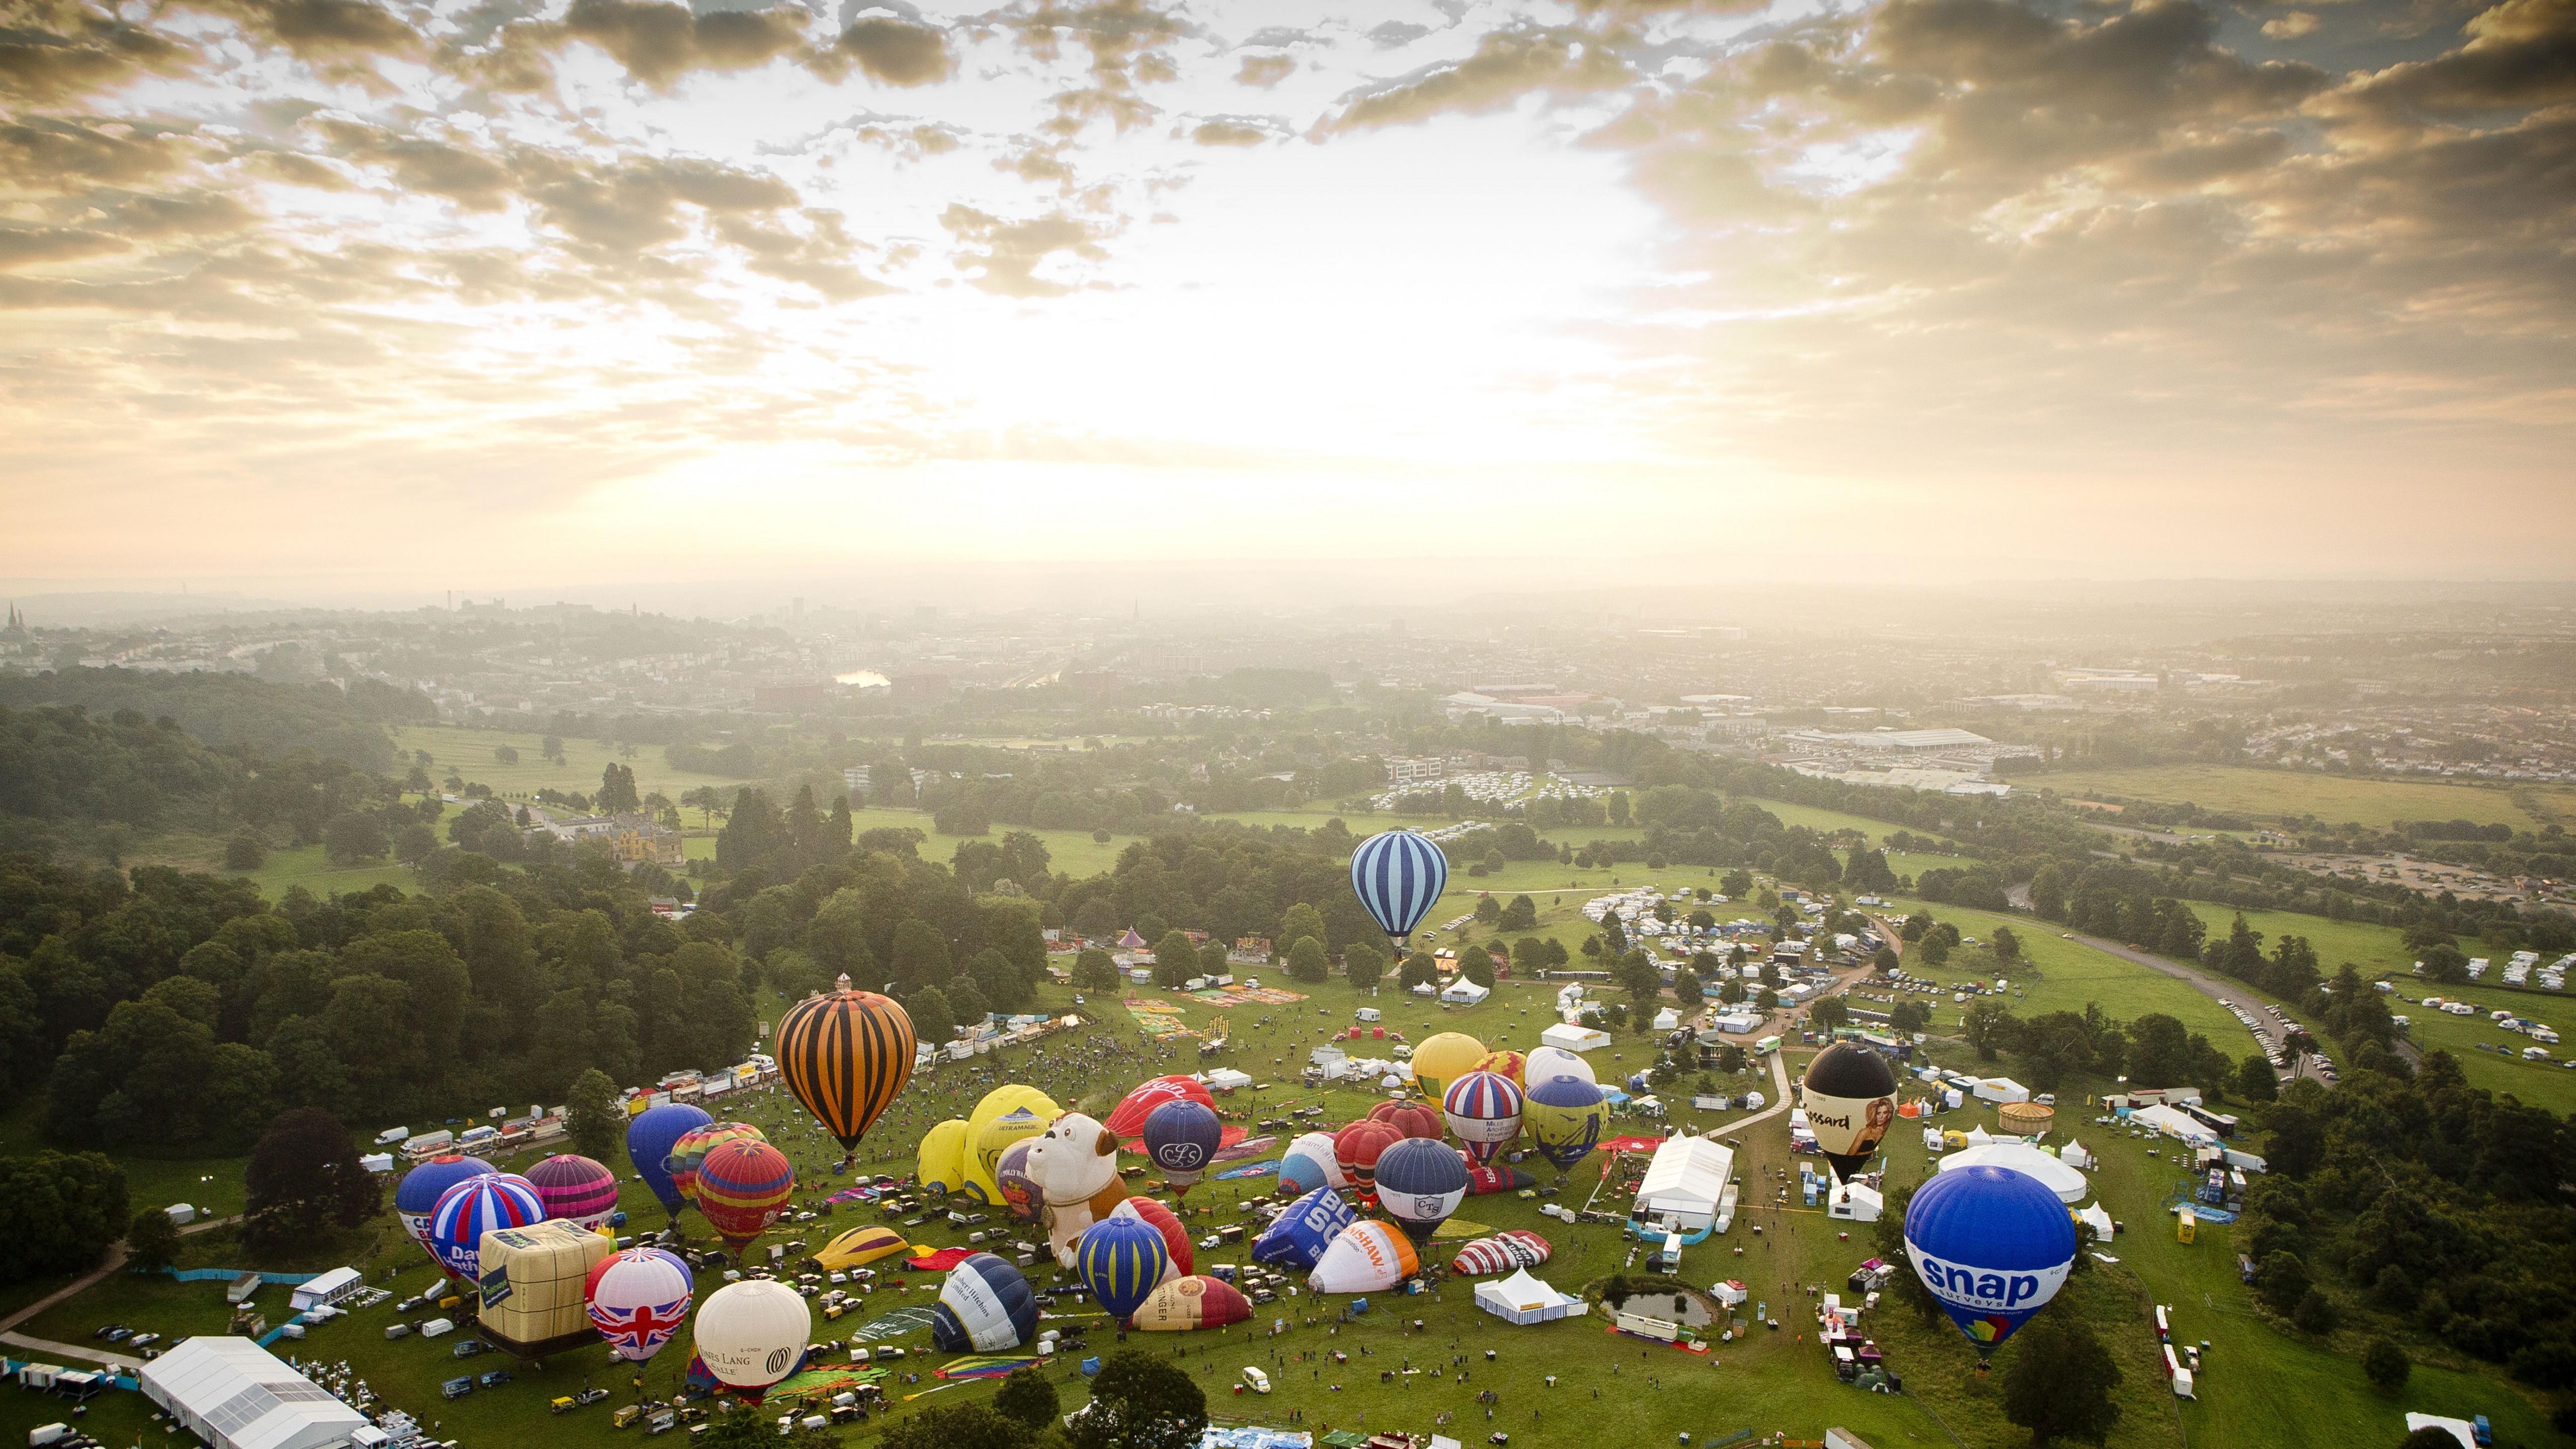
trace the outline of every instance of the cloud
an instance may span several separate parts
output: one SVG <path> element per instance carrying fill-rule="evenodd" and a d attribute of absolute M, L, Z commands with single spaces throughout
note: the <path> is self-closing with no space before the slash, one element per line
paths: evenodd
<path fill-rule="evenodd" d="M 954 72 L 955 58 L 949 48 L 945 32 L 933 26 L 870 15 L 848 25 L 834 43 L 833 52 L 853 58 L 861 70 L 871 78 L 897 86 L 919 86 L 945 80 Z"/>
<path fill-rule="evenodd" d="M 1241 62 L 1236 78 L 1239 83 L 1265 89 L 1273 86 L 1295 72 L 1298 64 L 1293 57 L 1285 55 L 1246 55 Z"/>
<path fill-rule="evenodd" d="M 2266 38 L 2281 41 L 2300 39 L 2315 32 L 2321 26 L 2318 17 L 2311 12 L 2294 10 L 2284 15 L 2264 22 L 2260 30 Z"/>
<path fill-rule="evenodd" d="M 182 72 L 197 57 L 194 48 L 104 13 L 88 5 L 57 0 L 37 0 L 12 7 L 16 12 L 0 30 L 0 96 L 40 104 L 52 104 L 84 95 L 145 75 Z"/>
<path fill-rule="evenodd" d="M 186 137 L 170 132 L 136 134 L 135 127 L 92 125 L 70 120 L 38 117 L 15 123 L 0 122 L 0 181 L 34 190 L 58 189 L 67 182 L 129 185 L 147 181 L 180 169 L 192 159 L 197 149 Z"/>
<path fill-rule="evenodd" d="M 2443 113 L 2516 109 L 2576 102 L 2576 0 L 2505 0 L 2473 17 L 2464 28 L 2469 40 L 2459 49 L 2429 60 L 2401 63 L 2371 77 L 2354 92 L 2366 107 Z"/>
<path fill-rule="evenodd" d="M 0 270 L 75 260 L 127 250 L 131 244 L 122 238 L 94 230 L 60 227 L 0 228 Z"/>
<path fill-rule="evenodd" d="M 963 204 L 953 204 L 941 215 L 940 222 L 962 245 L 954 260 L 961 271 L 967 271 L 973 286 L 998 295 L 1025 298 L 1056 296 L 1073 290 L 1073 285 L 1035 276 L 1035 270 L 1059 253 L 1091 261 L 1106 257 L 1091 226 L 1061 211 L 1011 223 Z"/>
<path fill-rule="evenodd" d="M 1434 33 L 1432 27 L 1393 20 L 1388 20 L 1366 32 L 1367 37 L 1377 49 L 1399 48 Z"/>
<path fill-rule="evenodd" d="M 1287 133 L 1284 123 L 1269 117 L 1216 116 L 1204 119 L 1190 131 L 1190 137 L 1197 146 L 1240 147 L 1256 146 L 1281 137 Z"/>
<path fill-rule="evenodd" d="M 1634 79 L 1627 62 L 1591 34 L 1580 30 L 1518 28 L 1491 32 L 1481 38 L 1473 55 L 1463 61 L 1437 64 L 1345 97 L 1340 112 L 1317 127 L 1324 134 L 1416 123 L 1442 113 L 1474 114 L 1504 108 L 1528 94 L 1543 92 L 1563 97 L 1617 89 Z"/>
<path fill-rule="evenodd" d="M 342 158 L 364 165 L 388 167 L 395 185 L 405 191 L 450 199 L 469 211 L 495 211 L 505 206 L 515 190 L 515 179 L 507 167 L 489 156 L 463 146 L 395 133 L 385 129 L 342 119 L 322 119 L 311 124 Z"/>
<path fill-rule="evenodd" d="M 697 70 L 727 71 L 754 68 L 807 47 L 808 16 L 791 5 L 753 11 L 722 11 L 697 16 L 686 6 L 661 0 L 575 0 L 563 24 L 564 35 L 598 45 L 647 86 L 667 90 L 684 75 Z"/>

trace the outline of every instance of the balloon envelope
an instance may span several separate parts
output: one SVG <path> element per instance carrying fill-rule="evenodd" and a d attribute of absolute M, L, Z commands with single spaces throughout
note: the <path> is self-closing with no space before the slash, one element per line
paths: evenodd
<path fill-rule="evenodd" d="M 1606 1097 L 1590 1078 L 1561 1074 L 1534 1082 L 1524 1098 L 1523 1127 L 1536 1151 L 1561 1170 L 1567 1170 L 1591 1152 L 1600 1139 L 1606 1124 Z"/>
<path fill-rule="evenodd" d="M 748 1124 L 733 1122 L 711 1122 L 685 1133 L 676 1143 L 665 1167 L 677 1191 L 691 1204 L 697 1204 L 696 1179 L 701 1162 L 718 1146 L 731 1141 L 766 1141 L 765 1136 L 759 1129 Z"/>
<path fill-rule="evenodd" d="M 1443 1110 L 1449 1129 L 1479 1165 L 1488 1162 L 1521 1131 L 1524 1111 L 1523 1091 L 1503 1074 L 1479 1068 L 1460 1077 L 1443 1096 Z"/>
<path fill-rule="evenodd" d="M 1878 1052 L 1850 1041 L 1828 1046 L 1809 1063 L 1803 1079 L 1802 1104 L 1808 1126 L 1838 1181 L 1849 1179 L 1869 1161 L 1895 1117 L 1898 1084 L 1892 1067 Z"/>
<path fill-rule="evenodd" d="M 1349 1185 L 1335 1159 L 1335 1139 L 1331 1133 L 1313 1132 L 1301 1135 L 1292 1141 L 1282 1158 L 1279 1175 L 1283 1189 L 1307 1193 L 1318 1187 L 1340 1187 Z"/>
<path fill-rule="evenodd" d="M 430 1235 L 431 1216 L 444 1193 L 456 1184 L 473 1177 L 494 1174 L 498 1170 L 480 1159 L 452 1154 L 435 1157 L 411 1169 L 399 1182 L 395 1196 L 395 1212 L 408 1234 L 443 1271 L 449 1271 Z"/>
<path fill-rule="evenodd" d="M 1427 1097 L 1436 1101 L 1444 1094 L 1449 1084 L 1475 1068 L 1475 1064 L 1488 1056 L 1487 1048 L 1475 1038 L 1462 1033 L 1442 1032 L 1428 1038 L 1415 1049 L 1411 1062 L 1416 1082 Z"/>
<path fill-rule="evenodd" d="M 1449 1218 L 1467 1195 L 1469 1180 L 1467 1162 L 1457 1149 L 1436 1140 L 1409 1137 L 1388 1147 L 1377 1163 L 1377 1192 L 1382 1207 L 1417 1245 L 1424 1242 Z"/>
<path fill-rule="evenodd" d="M 1316 1292 L 1342 1294 L 1364 1293 L 1392 1288 L 1419 1271 L 1419 1259 L 1411 1242 L 1391 1225 L 1370 1220 L 1357 1221 L 1334 1238 L 1310 1275 L 1309 1285 Z"/>
<path fill-rule="evenodd" d="M 1336 1163 L 1347 1180 L 1365 1196 L 1374 1196 L 1376 1166 L 1382 1153 L 1396 1142 L 1405 1140 L 1391 1124 L 1374 1120 L 1363 1120 L 1342 1128 L 1334 1138 Z"/>
<path fill-rule="evenodd" d="M 968 1117 L 968 1128 L 962 1151 L 966 1191 L 980 1202 L 997 1205 L 1002 1199 L 995 1173 L 1001 1152 L 1011 1144 L 1040 1134 L 1063 1110 L 1041 1090 L 1023 1083 L 999 1086 L 983 1096 Z"/>
<path fill-rule="evenodd" d="M 941 1291 L 931 1326 L 933 1347 L 942 1353 L 999 1352 L 1018 1347 L 1035 1335 L 1040 1309 L 1028 1282 L 1018 1268 L 993 1253 L 975 1253 L 951 1270 Z"/>
<path fill-rule="evenodd" d="M 1536 1180 L 1531 1174 L 1516 1167 L 1479 1165 L 1470 1168 L 1468 1193 L 1472 1196 L 1503 1192 L 1515 1192 L 1536 1186 Z"/>
<path fill-rule="evenodd" d="M 1135 1087 L 1111 1113 L 1103 1124 L 1123 1142 L 1139 1136 L 1147 1118 L 1155 1107 L 1174 1100 L 1189 1100 L 1214 1108 L 1213 1096 L 1204 1084 L 1189 1076 L 1171 1075 L 1151 1079 Z"/>
<path fill-rule="evenodd" d="M 1409 1138 L 1439 1138 L 1444 1126 L 1442 1115 L 1435 1104 L 1407 1099 L 1381 1102 L 1370 1110 L 1367 1117 L 1395 1126 L 1402 1135 Z"/>
<path fill-rule="evenodd" d="M 1351 862 L 1351 884 L 1362 906 L 1392 940 L 1401 943 L 1431 909 L 1443 891 L 1448 877 L 1448 864 L 1439 846 L 1418 832 L 1395 829 L 1369 838 L 1356 847 Z"/>
<path fill-rule="evenodd" d="M 1162 1232 L 1142 1218 L 1114 1213 L 1086 1227 L 1077 1245 L 1077 1267 L 1083 1282 L 1113 1319 L 1123 1321 L 1130 1317 L 1168 1273 L 1171 1260 Z"/>
<path fill-rule="evenodd" d="M 917 1045 L 914 1028 L 903 1008 L 889 997 L 866 991 L 844 990 L 805 999 L 790 1007 L 780 1020 L 774 1047 L 781 1076 L 806 1109 L 848 1150 L 854 1149 L 865 1133 L 904 1089 L 913 1071 Z"/>
<path fill-rule="evenodd" d="M 1183 1193 L 1202 1176 L 1222 1142 L 1223 1125 L 1212 1108 L 1193 1101 L 1164 1102 L 1148 1114 L 1143 1133 L 1149 1157 L 1161 1171 L 1167 1183 Z"/>
<path fill-rule="evenodd" d="M 915 1250 L 895 1228 L 871 1225 L 845 1231 L 835 1236 L 814 1256 L 825 1270 L 846 1270 L 891 1256 L 912 1256 Z"/>
<path fill-rule="evenodd" d="M 523 1227 L 543 1220 L 546 1212 L 537 1190 L 521 1176 L 492 1173 L 463 1178 L 444 1191 L 432 1211 L 430 1229 L 432 1249 L 443 1267 L 456 1277 L 470 1281 L 480 1279 L 479 1250 L 482 1234 L 493 1229 Z"/>
<path fill-rule="evenodd" d="M 698 1310 L 693 1333 L 696 1355 L 718 1382 L 737 1389 L 763 1389 L 786 1378 L 801 1360 L 811 1332 L 811 1316 L 805 1300 L 792 1289 L 771 1279 L 744 1279 L 715 1290 Z"/>
<path fill-rule="evenodd" d="M 996 1163 L 995 1177 L 1004 1207 L 1018 1220 L 1035 1223 L 1043 1216 L 1044 1203 L 1043 1190 L 1028 1173 L 1027 1164 L 1032 1144 L 1031 1140 L 1020 1140 L 1005 1148 Z"/>
<path fill-rule="evenodd" d="M 670 1103 L 648 1109 L 631 1119 L 625 1141 L 631 1165 L 666 1210 L 676 1217 L 686 1201 L 665 1164 L 682 1138 L 688 1133 L 713 1121 L 709 1113 L 692 1104 Z"/>
<path fill-rule="evenodd" d="M 616 1253 L 593 1266 L 585 1286 L 585 1300 L 590 1320 L 610 1346 L 615 1357 L 637 1362 L 648 1361 L 676 1335 L 686 1318 L 693 1296 L 693 1278 L 684 1260 L 661 1248 L 635 1248 Z"/>
<path fill-rule="evenodd" d="M 1545 1263 L 1552 1255 L 1551 1245 L 1539 1234 L 1525 1230 L 1507 1230 L 1466 1243 L 1453 1259 L 1452 1267 L 1458 1274 L 1473 1275 L 1508 1272 Z"/>
<path fill-rule="evenodd" d="M 1312 1269 L 1341 1231 L 1357 1221 L 1356 1214 L 1338 1192 L 1328 1186 L 1316 1188 L 1289 1205 L 1255 1241 L 1250 1254 L 1257 1261 L 1275 1263 L 1300 1270 Z"/>
<path fill-rule="evenodd" d="M 1129 1198 L 1112 1209 L 1112 1214 L 1140 1218 L 1154 1226 L 1163 1237 L 1172 1263 L 1172 1275 L 1186 1275 L 1194 1272 L 1194 1252 L 1186 1227 L 1172 1210 L 1153 1198 L 1137 1196 Z"/>
<path fill-rule="evenodd" d="M 1517 1086 L 1525 1086 L 1528 1079 L 1526 1073 L 1527 1059 L 1522 1053 L 1505 1049 L 1492 1052 L 1475 1064 L 1475 1070 L 1491 1071 L 1508 1078 Z"/>
<path fill-rule="evenodd" d="M 1917 1188 L 1907 1206 L 1903 1236 L 1910 1264 L 1937 1301 L 1982 1355 L 1991 1352 L 2054 1297 L 2064 1283 L 2077 1250 L 2077 1234 L 2064 1205 L 2038 1180 L 2000 1167 L 1977 1166 L 1937 1174 Z"/>
<path fill-rule="evenodd" d="M 1251 1305 L 1241 1292 L 1223 1281 L 1211 1277 L 1181 1276 L 1159 1285 L 1133 1316 L 1133 1327 L 1145 1331 L 1185 1331 L 1230 1325 L 1248 1320 L 1252 1315 Z"/>
<path fill-rule="evenodd" d="M 549 1219 L 567 1221 L 592 1230 L 605 1225 L 616 1209 L 619 1189 L 613 1171 L 591 1158 L 570 1154 L 559 1154 L 542 1160 L 527 1170 L 526 1180 L 536 1187 Z"/>
<path fill-rule="evenodd" d="M 917 1159 L 917 1182 L 926 1191 L 942 1194 L 960 1191 L 966 1183 L 964 1149 L 968 1126 L 966 1119 L 949 1119 L 934 1126 L 921 1139 Z"/>
<path fill-rule="evenodd" d="M 765 1141 L 736 1140 L 716 1147 L 699 1167 L 696 1188 L 700 1211 L 723 1239 L 736 1253 L 774 1223 L 792 1196 L 795 1185 L 794 1169 L 783 1153 Z"/>
<path fill-rule="evenodd" d="M 1570 1075 L 1597 1086 L 1597 1077 L 1590 1063 L 1581 1054 L 1550 1046 L 1542 1046 L 1530 1052 L 1525 1061 L 1522 1080 L 1525 1091 L 1539 1082 L 1561 1075 Z"/>

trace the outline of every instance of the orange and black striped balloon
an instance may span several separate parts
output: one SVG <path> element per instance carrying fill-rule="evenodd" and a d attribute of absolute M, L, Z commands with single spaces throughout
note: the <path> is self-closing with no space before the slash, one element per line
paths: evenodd
<path fill-rule="evenodd" d="M 782 1076 L 799 1100 L 846 1149 L 854 1149 L 868 1129 L 904 1089 L 913 1071 L 917 1035 L 903 1007 L 889 997 L 867 991 L 843 990 L 798 1001 L 782 1018 L 776 1038 L 776 1054 Z"/>

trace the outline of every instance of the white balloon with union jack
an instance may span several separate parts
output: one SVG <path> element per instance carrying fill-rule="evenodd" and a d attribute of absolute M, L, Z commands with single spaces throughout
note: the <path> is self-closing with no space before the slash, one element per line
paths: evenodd
<path fill-rule="evenodd" d="M 693 1277 L 686 1263 L 673 1253 L 659 1248 L 635 1248 L 612 1254 L 594 1266 L 587 1280 L 585 1298 L 589 1317 L 617 1357 L 643 1363 L 651 1358 L 682 1328 L 693 1300 Z"/>

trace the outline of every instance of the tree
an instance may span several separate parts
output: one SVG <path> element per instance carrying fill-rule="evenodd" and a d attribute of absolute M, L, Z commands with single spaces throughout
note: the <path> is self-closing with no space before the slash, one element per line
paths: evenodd
<path fill-rule="evenodd" d="M 1054 1424 L 1061 1414 L 1059 1397 L 1053 1384 L 1029 1367 L 1012 1370 L 998 1391 L 992 1406 L 995 1412 L 1032 1431 L 1044 1430 Z"/>
<path fill-rule="evenodd" d="M 336 865 L 362 864 L 382 859 L 391 847 L 381 817 L 362 811 L 344 811 L 328 819 L 323 829 L 323 842 L 327 858 Z"/>
<path fill-rule="evenodd" d="M 633 770 L 627 766 L 612 762 L 604 767 L 600 788 L 594 803 L 598 813 L 605 815 L 638 813 L 642 808 Z"/>
<path fill-rule="evenodd" d="M 177 1225 L 165 1210 L 147 1207 L 135 1215 L 125 1234 L 128 1266 L 147 1271 L 157 1271 L 175 1262 L 179 1236 Z"/>
<path fill-rule="evenodd" d="M 257 871 L 265 864 L 266 846 L 257 834 L 246 827 L 230 837 L 225 846 L 224 863 L 226 870 L 241 872 Z"/>
<path fill-rule="evenodd" d="M 2043 1446 L 2060 1437 L 2101 1444 L 2119 1417 L 2120 1409 L 2111 1396 L 2124 1377 L 2107 1350 L 2079 1319 L 2043 1315 L 2017 1335 L 2018 1349 L 2004 1374 L 2003 1407 L 2006 1420 L 2030 1430 L 2034 1446 Z"/>
<path fill-rule="evenodd" d="M 1324 982 L 1329 975 L 1330 963 L 1323 946 L 1314 936 L 1305 936 L 1297 939 L 1291 946 L 1286 958 L 1286 969 L 1291 979 L 1310 984 Z"/>
<path fill-rule="evenodd" d="M 1872 955 L 1871 962 L 1873 970 L 1879 975 L 1888 975 L 1896 971 L 1901 963 L 1898 954 L 1890 947 L 1882 945 Z"/>
<path fill-rule="evenodd" d="M 1155 946 L 1154 980 L 1157 986 L 1169 989 L 1179 988 L 1197 973 L 1198 960 L 1196 946 L 1186 933 L 1177 928 L 1165 932 Z"/>
<path fill-rule="evenodd" d="M 1778 1009 L 1781 1000 L 1777 989 L 1765 984 L 1756 998 L 1756 1006 L 1765 1013 Z"/>
<path fill-rule="evenodd" d="M 2429 1426 L 2411 1431 L 2399 1443 L 2396 1449 L 2459 1449 L 2459 1440 L 2448 1429 Z"/>
<path fill-rule="evenodd" d="M 1502 910 L 1501 906 L 1490 893 L 1479 893 L 1474 910 L 1474 920 L 1481 925 L 1492 925 L 1499 920 Z"/>
<path fill-rule="evenodd" d="M 1723 980 L 1719 989 L 1719 999 L 1723 1004 L 1732 1005 L 1739 1004 L 1745 1000 L 1747 992 L 1743 981 L 1740 976 L 1730 976 Z"/>
<path fill-rule="evenodd" d="M 1036 1441 L 1031 1436 L 1046 1426 L 1025 1423 L 1002 1409 L 1002 1400 L 998 1395 L 993 1406 L 966 1404 L 943 1409 L 933 1408 L 893 1423 L 876 1442 L 883 1449 L 1029 1449 Z M 1055 1402 L 1053 1388 L 1027 1369 L 1015 1370 L 1012 1377 L 1026 1377 L 1046 1392 L 1050 1406 Z M 776 1430 L 763 1423 L 763 1433 L 774 1443 Z"/>
<path fill-rule="evenodd" d="M 1438 962 L 1428 952 L 1417 950 L 1404 958 L 1398 969 L 1398 984 L 1408 991 L 1417 985 L 1436 984 L 1438 977 Z"/>
<path fill-rule="evenodd" d="M 1113 990 L 1118 983 L 1118 970 L 1111 952 L 1098 947 L 1088 947 L 1078 955 L 1071 973 L 1073 986 L 1082 990 Z"/>
<path fill-rule="evenodd" d="M 609 1161 L 622 1144 L 627 1115 L 619 1106 L 616 1084 L 605 1073 L 594 1067 L 586 1070 L 576 1079 L 567 1098 L 567 1130 L 575 1151 L 598 1161 Z"/>
<path fill-rule="evenodd" d="M 502 745 L 494 747 L 493 754 L 495 762 L 504 765 L 516 765 L 520 759 L 519 753 L 513 746 Z"/>
<path fill-rule="evenodd" d="M 1501 910 L 1497 924 L 1499 930 L 1506 932 L 1528 931 L 1536 929 L 1536 909 L 1533 899 L 1526 894 L 1518 894 Z"/>
<path fill-rule="evenodd" d="M 2333 1300 L 2319 1288 L 2310 1286 L 2291 1313 L 2293 1323 L 2304 1332 L 2321 1337 L 2330 1335 L 2340 1323 L 2340 1312 Z"/>
<path fill-rule="evenodd" d="M 2400 1345 L 2385 1337 L 2373 1337 L 2366 1346 L 2361 1361 L 2366 1378 L 2384 1392 L 2394 1392 L 2403 1386 L 2411 1373 L 2411 1361 Z"/>
<path fill-rule="evenodd" d="M 1999 1002 L 1986 998 L 1979 998 L 1969 1004 L 1963 1016 L 1962 1036 L 1981 1061 L 1994 1061 L 2000 1048 L 2010 1043 L 2015 1023 L 2009 1010 Z"/>
<path fill-rule="evenodd" d="M 2034 910 L 2043 917 L 2052 920 L 2064 920 L 2066 911 L 2066 872 L 2062 866 L 2052 863 L 2040 868 L 2033 878 L 2031 885 L 2031 896 Z"/>
<path fill-rule="evenodd" d="M 1077 1449 L 1194 1449 L 1208 1421 L 1204 1392 L 1185 1372 L 1162 1357 L 1126 1349 L 1108 1357 L 1093 1384 L 1093 1398 L 1070 1427 L 1070 1438 Z"/>
<path fill-rule="evenodd" d="M 2238 1069 L 2235 1087 L 2238 1095 L 2250 1102 L 2264 1103 L 2276 1100 L 2278 1093 L 2278 1082 L 2271 1064 L 2267 1058 L 2259 1054 L 2244 1057 Z"/>
<path fill-rule="evenodd" d="M 1930 1025 L 1931 1009 L 1928 1003 L 1910 998 L 1895 1003 L 1890 1010 L 1890 1027 L 1897 1032 L 1909 1034 L 1925 1030 Z"/>
<path fill-rule="evenodd" d="M 125 1172 L 102 1154 L 90 1153 L 63 1154 L 45 1151 L 23 1156 L 0 1157 L 0 1282 L 13 1282 L 44 1274 L 81 1271 L 90 1268 L 131 1223 Z"/>
<path fill-rule="evenodd" d="M 2258 1265 L 2254 1284 L 2259 1295 L 2278 1312 L 2289 1313 L 2305 1298 L 2311 1287 L 2309 1275 L 2304 1263 L 2297 1255 L 2284 1248 L 2267 1254 Z"/>
<path fill-rule="evenodd" d="M 376 1213 L 381 1195 L 376 1177 L 361 1165 L 355 1138 L 339 1118 L 320 1108 L 301 1108 L 281 1114 L 255 1144 L 245 1169 L 246 1206 L 245 1243 L 267 1252 L 310 1240 L 329 1224 L 353 1228 Z"/>
<path fill-rule="evenodd" d="M 1991 934 L 1990 941 L 1994 953 L 1999 963 L 2007 967 L 2016 965 L 2021 957 L 2022 946 L 2018 936 L 2007 926 L 1997 926 Z"/>
<path fill-rule="evenodd" d="M 1330 936 L 1322 914 L 1313 906 L 1302 901 L 1290 906 L 1282 915 L 1279 928 L 1274 937 L 1277 942 L 1288 943 L 1293 950 L 1293 943 L 1300 939 L 1311 937 L 1329 951 Z"/>
<path fill-rule="evenodd" d="M 1846 1025 L 1851 1017 L 1849 1003 L 1839 995 L 1818 999 L 1810 1009 L 1810 1015 L 1815 1024 L 1830 1031 Z"/>
<path fill-rule="evenodd" d="M 2458 985 L 2467 983 L 2467 957 L 2455 946 L 2445 942 L 2435 944 L 2425 949 L 2422 959 L 2427 979 L 2442 985 Z"/>
<path fill-rule="evenodd" d="M 1354 942 L 1344 951 L 1344 973 L 1354 989 L 1365 992 L 1373 990 L 1381 983 L 1387 964 L 1386 956 L 1368 942 Z"/>
<path fill-rule="evenodd" d="M 936 1045 L 947 1043 L 955 1036 L 957 1023 L 953 1008 L 945 995 L 937 987 L 922 987 L 911 993 L 904 1003 L 906 1013 L 913 1022 L 918 1040 Z"/>
<path fill-rule="evenodd" d="M 983 1025 L 992 1009 L 991 1004 L 980 987 L 971 976 L 961 975 L 952 979 L 944 989 L 951 1011 L 960 1023 L 971 1027 Z"/>

